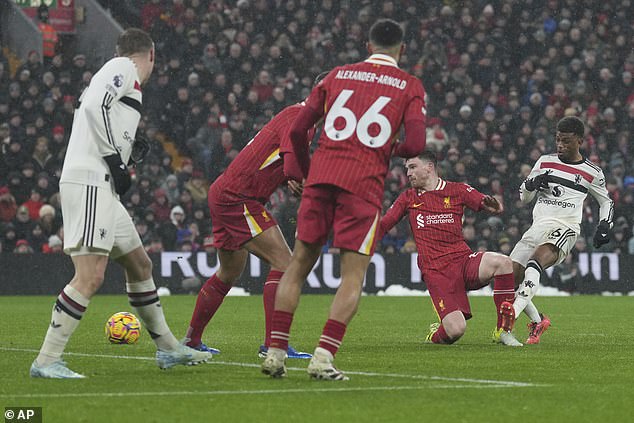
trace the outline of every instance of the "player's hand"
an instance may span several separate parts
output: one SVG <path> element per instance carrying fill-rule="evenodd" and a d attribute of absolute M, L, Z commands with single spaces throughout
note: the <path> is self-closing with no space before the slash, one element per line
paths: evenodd
<path fill-rule="evenodd" d="M 109 167 L 111 176 L 113 179 L 115 190 L 120 196 L 124 195 L 129 189 L 131 186 L 131 177 L 127 166 L 123 163 L 119 154 L 114 154 L 103 157 Z"/>
<path fill-rule="evenodd" d="M 148 154 L 150 150 L 150 144 L 148 140 L 145 136 L 138 134 L 135 139 L 132 145 L 131 155 L 129 160 L 128 165 L 129 166 L 133 164 L 140 164 Z"/>
<path fill-rule="evenodd" d="M 303 190 L 303 182 L 301 183 L 291 179 L 289 179 L 288 182 L 288 187 L 293 195 L 297 197 L 301 197 Z"/>
<path fill-rule="evenodd" d="M 610 240 L 609 231 L 610 226 L 608 222 L 602 219 L 597 227 L 596 231 L 593 238 L 593 245 L 595 248 L 599 248 L 603 245 L 609 243 Z"/>
<path fill-rule="evenodd" d="M 546 172 L 538 175 L 533 178 L 525 180 L 525 187 L 527 191 L 533 191 L 537 190 L 540 191 L 548 188 L 548 184 L 550 181 L 550 171 L 546 171 Z"/>
<path fill-rule="evenodd" d="M 501 214 L 503 211 L 503 206 L 496 198 L 492 196 L 486 195 L 482 201 L 482 208 L 488 212 L 494 214 Z"/>

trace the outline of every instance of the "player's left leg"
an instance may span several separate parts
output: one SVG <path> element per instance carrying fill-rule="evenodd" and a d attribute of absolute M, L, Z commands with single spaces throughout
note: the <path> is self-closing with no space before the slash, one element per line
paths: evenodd
<path fill-rule="evenodd" d="M 267 355 L 262 365 L 262 372 L 273 377 L 282 377 L 286 375 L 286 371 L 284 363 L 289 343 L 290 330 L 295 311 L 298 305 L 302 286 L 317 260 L 321 252 L 321 243 L 307 243 L 297 239 L 290 264 L 280 280 L 276 295 L 275 308 L 271 324 L 271 340 Z"/>
<path fill-rule="evenodd" d="M 333 300 L 327 322 L 324 327 L 319 342 L 307 370 L 310 376 L 316 379 L 331 380 L 347 380 L 348 378 L 333 366 L 334 357 L 341 345 L 347 326 L 357 312 L 365 275 L 371 256 L 348 250 L 341 250 L 341 283 Z"/>
<path fill-rule="evenodd" d="M 157 361 L 160 367 L 164 369 L 179 364 L 197 364 L 211 358 L 211 354 L 207 352 L 197 351 L 180 344 L 168 327 L 152 275 L 152 263 L 143 247 L 139 246 L 131 251 L 120 256 L 115 259 L 125 269 L 126 281 L 126 288 L 130 304 L 141 319 L 157 347 Z"/>
<path fill-rule="evenodd" d="M 493 332 L 493 340 L 509 346 L 523 346 L 520 342 L 515 339 L 511 332 L 515 323 L 516 315 L 512 305 L 515 295 L 514 284 L 513 263 L 509 257 L 498 253 L 488 252 L 484 252 L 478 271 L 480 283 L 486 284 L 492 277 L 494 281 L 493 288 L 493 298 L 496 310 L 497 318 L 496 328 Z"/>
<path fill-rule="evenodd" d="M 525 309 L 527 305 L 532 299 L 538 290 L 540 282 L 541 275 L 545 269 L 557 263 L 560 258 L 560 249 L 552 243 L 545 243 L 538 246 L 533 254 L 530 258 L 526 266 L 524 274 L 524 278 L 518 289 L 515 301 L 513 305 L 514 311 L 516 316 L 520 314 Z"/>
<path fill-rule="evenodd" d="M 280 227 L 276 225 L 267 229 L 243 245 L 248 251 L 266 262 L 270 264 L 270 270 L 267 276 L 263 289 L 263 301 L 265 317 L 265 335 L 264 344 L 260 346 L 258 355 L 263 359 L 270 345 L 270 335 L 276 295 L 279 283 L 291 260 L 291 252 L 286 241 L 281 232 Z M 297 351 L 289 345 L 287 353 L 289 358 L 300 358 L 307 359 L 311 358 L 311 354 Z"/>

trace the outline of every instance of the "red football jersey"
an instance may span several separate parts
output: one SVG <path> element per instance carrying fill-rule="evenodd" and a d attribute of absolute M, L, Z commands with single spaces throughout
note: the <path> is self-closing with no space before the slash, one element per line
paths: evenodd
<path fill-rule="evenodd" d="M 312 157 L 306 185 L 331 184 L 368 199 L 379 207 L 383 198 L 384 181 L 396 137 L 403 123 L 412 120 L 425 121 L 424 88 L 418 79 L 399 68 L 392 57 L 381 54 L 374 54 L 365 61 L 335 68 L 315 87 L 306 101 L 306 105 L 324 117 L 324 125 L 317 148 Z"/>
<path fill-rule="evenodd" d="M 214 191 L 219 194 L 219 201 L 238 201 L 244 198 L 255 199 L 265 204 L 278 186 L 286 180 L 283 170 L 283 164 L 282 155 L 287 154 L 294 154 L 291 142 L 288 135 L 293 122 L 304 104 L 298 103 L 287 107 L 281 111 L 257 133 L 251 141 L 247 144 L 230 164 L 223 174 L 217 178 L 213 185 Z M 312 137 L 314 130 L 309 136 L 310 141 Z"/>
<path fill-rule="evenodd" d="M 480 210 L 484 195 L 465 183 L 448 182 L 440 179 L 436 189 L 430 191 L 426 191 L 410 188 L 403 192 L 381 220 L 380 235 L 385 233 L 401 220 L 405 214 L 409 212 L 409 221 L 417 248 L 418 254 L 418 264 L 421 270 L 441 270 L 456 257 L 472 252 L 462 237 L 462 219 L 465 206 L 476 211 Z"/>

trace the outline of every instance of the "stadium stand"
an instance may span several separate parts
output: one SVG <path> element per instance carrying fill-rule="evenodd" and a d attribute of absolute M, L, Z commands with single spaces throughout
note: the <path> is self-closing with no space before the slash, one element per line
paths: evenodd
<path fill-rule="evenodd" d="M 345 2 L 296 0 L 279 1 L 265 0 L 149 0 L 140 1 L 101 1 L 124 26 L 139 25 L 151 33 L 157 48 L 157 66 L 150 82 L 144 89 L 144 117 L 140 127 L 153 146 L 150 155 L 136 172 L 134 186 L 123 200 L 136 221 L 148 249 L 202 249 L 211 236 L 203 192 L 254 134 L 283 106 L 306 98 L 314 76 L 339 64 L 358 60 L 366 55 L 364 35 L 376 17 L 390 17 L 404 24 L 408 44 L 400 66 L 421 78 L 428 92 L 428 142 L 439 154 L 443 176 L 450 180 L 464 181 L 504 202 L 506 211 L 501 218 L 466 215 L 465 235 L 474 249 L 508 252 L 529 224 L 531 210 L 518 204 L 517 188 L 541 153 L 554 151 L 554 124 L 564 115 L 578 115 L 587 123 L 585 155 L 605 170 L 608 187 L 616 203 L 613 241 L 602 250 L 634 254 L 634 167 L 631 138 L 634 134 L 634 94 L 633 9 L 629 0 L 585 1 L 489 1 L 441 2 L 349 0 Z M 63 235 L 57 185 L 72 119 L 74 102 L 100 64 L 87 62 L 81 51 L 75 51 L 68 62 L 59 54 L 45 67 L 36 56 L 17 64 L 12 53 L 4 50 L 0 55 L 0 242 L 2 251 L 50 251 Z M 271 206 L 290 242 L 297 203 L 282 187 L 271 198 Z M 406 223 L 389 233 L 378 250 L 386 255 L 412 249 Z M 408 183 L 400 163 L 395 160 L 386 181 L 384 205 L 388 206 Z M 589 201 L 581 236 L 591 237 L 597 213 Z M 175 211 L 179 206 L 185 214 L 182 220 Z"/>

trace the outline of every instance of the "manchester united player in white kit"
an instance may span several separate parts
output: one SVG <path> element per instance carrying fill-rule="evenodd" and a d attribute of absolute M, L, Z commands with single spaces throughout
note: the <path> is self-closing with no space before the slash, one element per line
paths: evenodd
<path fill-rule="evenodd" d="M 142 98 L 141 85 L 149 79 L 154 66 L 154 45 L 148 34 L 132 27 L 121 34 L 117 43 L 117 57 L 110 60 L 94 75 L 89 85 L 80 97 L 80 104 L 75 113 L 73 124 L 60 182 L 60 191 L 65 232 L 64 251 L 71 256 L 75 269 L 75 275 L 58 296 L 52 312 L 51 322 L 39 354 L 30 369 L 31 376 L 41 378 L 83 378 L 84 376 L 69 369 L 61 357 L 69 338 L 79 324 L 91 298 L 103 283 L 109 256 L 124 267 L 129 301 L 157 346 L 156 358 L 159 367 L 165 369 L 180 364 L 196 364 L 211 358 L 211 353 L 198 351 L 180 344 L 171 332 L 165 320 L 152 276 L 152 264 L 144 249 L 131 218 L 118 198 L 130 188 L 131 182 L 127 164 L 142 159 L 143 150 L 134 138 L 139 121 Z"/>
<path fill-rule="evenodd" d="M 514 248 L 510 255 L 512 260 L 515 279 L 519 286 L 514 304 L 515 317 L 524 310 L 530 319 L 528 344 L 538 344 L 541 335 L 550 325 L 550 320 L 539 313 L 531 301 L 538 289 L 542 272 L 546 269 L 563 261 L 574 245 L 579 234 L 584 202 L 589 192 L 599 204 L 599 223 L 594 236 L 593 243 L 596 248 L 609 242 L 609 230 L 612 226 L 613 212 L 613 202 L 608 195 L 603 170 L 582 156 L 580 150 L 585 130 L 583 122 L 578 117 L 570 116 L 560 120 L 557 125 L 556 142 L 557 154 L 542 155 L 535 164 L 530 174 L 520 187 L 520 198 L 523 203 L 529 203 L 536 198 L 533 213 L 533 224 Z"/>

